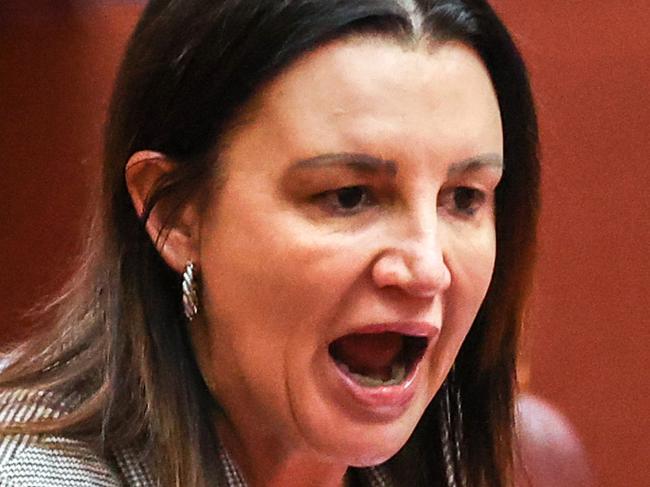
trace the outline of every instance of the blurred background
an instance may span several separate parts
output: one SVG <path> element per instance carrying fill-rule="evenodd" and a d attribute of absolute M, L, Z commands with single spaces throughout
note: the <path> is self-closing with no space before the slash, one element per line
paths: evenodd
<path fill-rule="evenodd" d="M 536 285 L 526 324 L 525 361 L 522 371 L 524 387 L 557 407 L 567 417 L 584 444 L 599 486 L 644 487 L 650 485 L 650 379 L 648 375 L 650 351 L 650 216 L 650 5 L 647 0 L 608 1 L 494 0 L 493 4 L 511 29 L 529 64 L 540 116 L 544 172 L 540 251 Z M 142 2 L 122 0 L 0 0 L 0 346 L 27 334 L 31 319 L 23 315 L 41 296 L 53 292 L 74 270 L 70 264 L 79 248 L 84 218 L 100 163 L 103 120 L 114 74 L 125 42 L 137 18 Z"/>

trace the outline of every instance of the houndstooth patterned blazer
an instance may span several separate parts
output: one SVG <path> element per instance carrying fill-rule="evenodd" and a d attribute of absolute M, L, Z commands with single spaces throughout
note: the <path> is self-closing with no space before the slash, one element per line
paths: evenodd
<path fill-rule="evenodd" d="M 124 449 L 107 456 L 100 454 L 83 442 L 59 436 L 41 435 L 10 435 L 0 437 L 0 487 L 157 487 L 155 477 L 147 465 L 141 461 L 137 452 L 131 449 Z M 0 394 L 0 425 L 15 421 L 27 421 L 35 419 L 57 417 L 72 406 L 63 399 L 48 393 L 19 390 Z M 223 487 L 246 487 L 246 483 L 237 467 L 224 448 L 219 449 L 219 465 L 221 476 L 225 481 Z M 384 467 L 379 466 L 358 470 L 361 481 L 368 487 L 391 487 L 391 483 Z"/>

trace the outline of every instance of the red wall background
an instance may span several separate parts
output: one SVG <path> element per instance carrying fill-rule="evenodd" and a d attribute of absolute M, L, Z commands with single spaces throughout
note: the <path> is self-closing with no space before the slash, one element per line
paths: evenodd
<path fill-rule="evenodd" d="M 500 0 L 493 2 L 511 28 L 530 65 L 540 115 L 544 166 L 541 247 L 536 286 L 527 324 L 528 388 L 558 406 L 571 420 L 585 444 L 600 485 L 628 487 L 650 486 L 650 404 L 649 369 L 650 209 L 647 196 L 650 185 L 650 57 L 650 4 L 645 0 L 608 1 Z M 77 0 L 4 0 L 0 7 L 0 230 L 0 343 L 24 334 L 30 320 L 22 315 L 43 293 L 53 292 L 71 271 L 71 255 L 79 248 L 78 235 L 99 160 L 102 124 L 113 75 L 125 40 L 140 10 L 132 1 L 97 2 Z"/>
<path fill-rule="evenodd" d="M 647 193 L 650 185 L 650 30 L 650 3 L 646 0 L 604 1 L 498 0 L 495 4 L 513 30 L 529 64 L 540 114 L 544 173 L 541 247 L 536 288 L 529 320 L 530 388 L 558 406 L 571 419 L 585 444 L 602 486 L 641 487 L 650 485 L 650 362 L 650 258 L 650 205 Z"/>

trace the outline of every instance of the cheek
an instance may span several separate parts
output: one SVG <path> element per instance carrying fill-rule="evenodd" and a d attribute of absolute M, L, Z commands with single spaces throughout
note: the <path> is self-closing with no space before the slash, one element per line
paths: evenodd
<path fill-rule="evenodd" d="M 470 232 L 454 232 L 447 241 L 447 252 L 448 264 L 452 273 L 452 286 L 455 292 L 464 294 L 466 302 L 471 305 L 480 304 L 485 296 L 493 273 L 496 254 L 496 240 L 494 224 L 488 221 L 479 228 L 474 229 Z"/>
<path fill-rule="evenodd" d="M 364 263 L 359 247 L 331 236 L 311 230 L 289 218 L 266 214 L 266 218 L 241 217 L 231 225 L 222 220 L 206 243 L 203 255 L 206 303 L 205 310 L 210 332 L 208 339 L 211 356 L 208 375 L 219 374 L 213 381 L 215 394 L 223 400 L 225 409 L 254 409 L 257 416 L 267 418 L 269 424 L 285 424 L 290 415 L 289 392 L 300 388 L 319 348 L 325 343 L 341 307 L 341 303 Z"/>
<path fill-rule="evenodd" d="M 449 250 L 447 254 L 447 262 L 452 274 L 452 284 L 446 295 L 443 328 L 441 336 L 441 343 L 449 363 L 453 362 L 456 354 L 467 334 L 486 295 L 493 273 L 496 249 L 494 228 L 490 226 L 472 236 L 456 235 L 449 243 Z"/>
<path fill-rule="evenodd" d="M 337 303 L 364 261 L 357 250 L 343 241 L 313 230 L 281 213 L 265 214 L 265 218 L 259 218 L 259 212 L 237 213 L 240 217 L 229 226 L 223 219 L 208 239 L 204 254 L 204 274 L 209 286 L 206 292 L 210 301 L 214 321 L 226 320 L 237 327 L 238 341 L 258 344 L 281 343 L 287 345 L 288 341 L 318 341 L 325 331 L 321 325 L 330 322 L 337 309 Z"/>

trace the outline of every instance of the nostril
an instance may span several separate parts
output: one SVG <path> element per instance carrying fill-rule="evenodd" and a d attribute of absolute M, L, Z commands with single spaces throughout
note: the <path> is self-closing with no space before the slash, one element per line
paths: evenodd
<path fill-rule="evenodd" d="M 415 297 L 424 298 L 432 298 L 439 294 L 441 290 L 439 287 L 425 284 L 421 284 L 410 284 L 406 287 L 409 294 Z"/>

